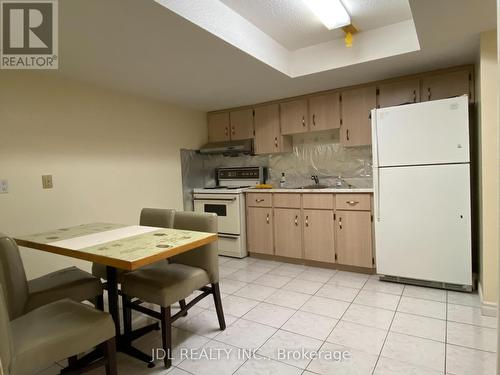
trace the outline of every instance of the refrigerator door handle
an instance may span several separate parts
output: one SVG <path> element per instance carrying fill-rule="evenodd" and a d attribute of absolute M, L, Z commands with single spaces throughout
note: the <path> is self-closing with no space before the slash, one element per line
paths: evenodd
<path fill-rule="evenodd" d="M 376 218 L 377 221 L 380 221 L 380 182 L 379 173 L 378 142 L 377 113 L 377 109 L 373 109 L 371 118 L 372 124 L 372 133 L 373 155 L 373 164 L 372 162 L 373 170 L 373 182 L 375 189 L 376 194 L 374 199 Z"/>

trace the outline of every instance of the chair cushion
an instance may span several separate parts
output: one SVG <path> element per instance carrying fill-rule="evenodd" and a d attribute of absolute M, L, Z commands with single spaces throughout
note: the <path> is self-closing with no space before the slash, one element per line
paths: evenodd
<path fill-rule="evenodd" d="M 106 266 L 101 264 L 96 263 L 92 263 L 92 275 L 100 279 L 107 280 L 107 275 Z M 121 283 L 123 278 L 123 274 L 130 271 L 120 269 L 116 269 L 116 273 L 118 282 Z"/>
<path fill-rule="evenodd" d="M 7 309 L 6 302 L 2 285 L 0 285 L 0 374 L 10 374 L 10 369 L 11 363 L 14 353 L 10 323 L 10 317 Z"/>
<path fill-rule="evenodd" d="M 136 297 L 145 302 L 153 303 L 165 307 L 170 306 L 176 302 L 187 297 L 194 291 L 210 283 L 209 277 L 206 271 L 200 268 L 179 264 L 167 264 L 164 262 L 158 262 L 157 264 L 128 273 L 124 275 L 122 286 L 122 292 L 130 297 Z"/>
<path fill-rule="evenodd" d="M 175 209 L 142 208 L 140 216 L 140 225 L 145 226 L 157 227 L 162 228 L 172 228 L 174 220 Z"/>
<path fill-rule="evenodd" d="M 83 304 L 65 299 L 38 308 L 18 318 L 11 322 L 14 350 L 15 356 L 11 367 L 12 373 L 16 375 L 31 374 L 47 367 L 55 362 L 86 351 L 115 336 L 115 329 L 113 321 L 110 315 Z"/>
<path fill-rule="evenodd" d="M 86 300 L 91 300 L 97 296 L 102 295 L 103 291 L 101 283 L 99 279 L 84 271 L 76 267 L 68 267 L 29 281 L 28 283 L 29 289 L 29 295 L 25 311 L 29 311 L 41 306 L 61 299 L 68 298 L 78 302 Z"/>
<path fill-rule="evenodd" d="M 13 239 L 1 233 L 0 234 L 0 282 L 3 286 L 10 318 L 10 319 L 14 319 L 23 313 L 28 297 L 28 284 L 25 273 L 18 246 Z"/>
<path fill-rule="evenodd" d="M 218 282 L 219 278 L 218 253 L 218 243 L 216 241 L 207 245 L 182 253 L 171 258 L 169 262 L 187 265 L 204 269 L 208 274 L 212 283 Z M 179 229 L 214 233 L 218 233 L 218 224 L 217 215 L 213 213 L 204 213 L 187 211 L 175 212 L 174 225 L 174 229 Z"/>

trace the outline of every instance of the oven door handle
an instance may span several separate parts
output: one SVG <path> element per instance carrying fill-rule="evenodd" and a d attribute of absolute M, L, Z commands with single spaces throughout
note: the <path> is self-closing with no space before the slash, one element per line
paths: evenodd
<path fill-rule="evenodd" d="M 218 233 L 218 237 L 225 238 L 233 239 L 237 239 L 241 236 L 235 235 L 230 235 L 226 234 Z"/>
<path fill-rule="evenodd" d="M 232 198 L 193 198 L 193 200 L 198 201 L 226 201 L 231 202 L 236 201 L 236 198 L 234 197 Z"/>

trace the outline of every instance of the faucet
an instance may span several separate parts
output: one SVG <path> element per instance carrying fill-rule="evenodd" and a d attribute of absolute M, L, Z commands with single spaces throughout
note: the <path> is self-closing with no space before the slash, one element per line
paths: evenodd
<path fill-rule="evenodd" d="M 338 175 L 336 179 L 335 187 L 341 188 L 344 184 L 345 185 L 349 188 L 350 188 L 354 187 L 349 183 L 340 175 Z"/>
<path fill-rule="evenodd" d="M 312 175 L 311 178 L 311 180 L 315 180 L 314 181 L 317 186 L 319 183 L 319 179 L 318 175 Z"/>

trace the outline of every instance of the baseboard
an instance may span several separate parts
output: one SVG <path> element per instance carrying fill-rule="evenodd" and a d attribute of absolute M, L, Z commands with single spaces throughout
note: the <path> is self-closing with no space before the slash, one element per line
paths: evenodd
<path fill-rule="evenodd" d="M 492 302 L 484 301 L 483 297 L 482 286 L 480 282 L 478 282 L 478 293 L 480 298 L 481 304 L 481 311 L 482 315 L 493 317 L 497 317 L 497 304 Z"/>

